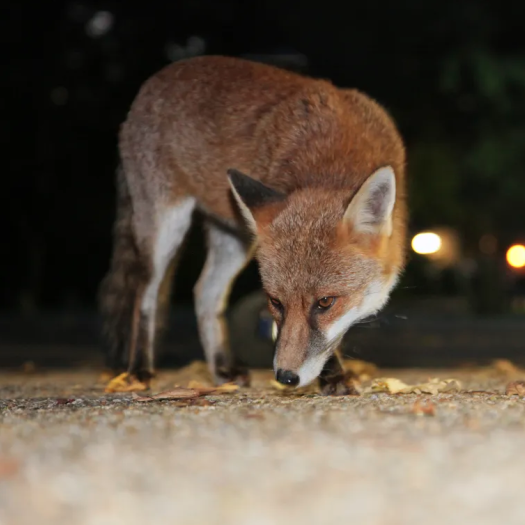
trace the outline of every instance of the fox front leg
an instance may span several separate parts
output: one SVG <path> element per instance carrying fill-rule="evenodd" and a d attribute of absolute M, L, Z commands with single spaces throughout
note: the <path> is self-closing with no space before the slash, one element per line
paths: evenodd
<path fill-rule="evenodd" d="M 353 384 L 352 379 L 356 376 L 351 372 L 345 372 L 341 362 L 339 351 L 336 351 L 327 361 L 319 377 L 319 385 L 321 390 L 321 394 L 326 396 L 355 395 L 358 393 Z"/>

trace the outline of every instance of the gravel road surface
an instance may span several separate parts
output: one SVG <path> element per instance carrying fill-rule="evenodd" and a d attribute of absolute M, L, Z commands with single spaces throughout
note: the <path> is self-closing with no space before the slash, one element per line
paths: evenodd
<path fill-rule="evenodd" d="M 271 373 L 255 372 L 252 388 L 188 401 L 137 402 L 129 393 L 107 394 L 96 370 L 49 372 L 0 372 L 0 525 L 81 525 L 255 525 L 355 523 L 361 525 L 524 525 L 525 521 L 525 397 L 504 395 L 507 382 L 517 379 L 521 372 L 492 369 L 463 370 L 379 370 L 375 376 L 399 378 L 411 385 L 433 377 L 460 379 L 461 391 L 433 395 L 376 393 L 346 397 L 321 397 L 313 389 L 298 393 L 281 392 L 270 385 Z M 181 371 L 162 371 L 151 389 L 156 393 L 193 380 L 206 381 L 198 364 Z"/>

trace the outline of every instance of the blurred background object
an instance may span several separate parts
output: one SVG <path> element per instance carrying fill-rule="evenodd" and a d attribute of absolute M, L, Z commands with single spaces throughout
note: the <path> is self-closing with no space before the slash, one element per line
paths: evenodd
<path fill-rule="evenodd" d="M 514 1 L 405 0 L 395 3 L 379 0 L 373 4 L 286 0 L 255 3 L 236 0 L 195 0 L 128 2 L 78 0 L 51 2 L 21 0 L 9 3 L 1 22 L 6 57 L 2 82 L 3 116 L 0 137 L 7 162 L 2 175 L 3 256 L 0 289 L 0 363 L 14 364 L 27 359 L 61 364 L 83 355 L 88 360 L 97 354 L 98 320 L 94 304 L 97 287 L 108 266 L 114 210 L 114 173 L 117 162 L 117 132 L 139 87 L 152 74 L 172 61 L 204 54 L 225 54 L 266 62 L 365 91 L 388 108 L 396 120 L 407 144 L 411 217 L 408 267 L 388 309 L 376 321 L 348 333 L 348 352 L 405 366 L 429 359 L 435 364 L 511 353 L 517 358 L 523 355 L 525 300 L 525 174 L 525 40 L 521 37 L 525 3 Z M 203 241 L 198 226 L 190 234 L 175 285 L 173 320 L 166 341 L 165 362 L 199 354 L 192 312 L 192 289 L 203 263 Z M 238 280 L 232 295 L 232 323 L 237 326 L 234 344 L 256 363 L 267 364 L 268 329 L 256 266 L 252 263 Z"/>

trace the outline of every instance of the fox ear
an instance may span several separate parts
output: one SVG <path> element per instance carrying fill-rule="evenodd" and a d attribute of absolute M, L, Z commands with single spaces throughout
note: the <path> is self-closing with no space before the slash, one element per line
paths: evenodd
<path fill-rule="evenodd" d="M 281 202 L 286 199 L 286 195 L 271 188 L 265 185 L 259 181 L 248 176 L 235 169 L 229 169 L 227 173 L 232 192 L 249 227 L 254 234 L 257 231 L 254 213 L 259 209 L 265 206 Z"/>
<path fill-rule="evenodd" d="M 394 172 L 391 166 L 387 166 L 379 169 L 372 174 L 365 182 L 358 191 L 349 204 L 344 216 L 344 221 L 352 225 L 353 229 L 359 233 L 378 234 L 382 233 L 390 236 L 392 232 L 392 213 L 396 196 L 396 184 Z"/>

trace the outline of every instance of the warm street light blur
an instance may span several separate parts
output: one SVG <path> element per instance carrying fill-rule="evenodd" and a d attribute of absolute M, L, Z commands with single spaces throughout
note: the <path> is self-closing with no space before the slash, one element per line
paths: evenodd
<path fill-rule="evenodd" d="M 512 245 L 508 250 L 506 254 L 506 259 L 509 265 L 514 268 L 521 268 L 525 267 L 525 246 L 521 245 Z"/>
<path fill-rule="evenodd" d="M 445 227 L 437 227 L 429 231 L 420 232 L 414 235 L 411 242 L 412 251 L 430 260 L 437 266 L 442 268 L 455 266 L 459 263 L 461 256 L 460 240 L 457 231 L 451 228 Z"/>
<path fill-rule="evenodd" d="M 441 248 L 442 244 L 441 238 L 438 234 L 431 232 L 423 232 L 423 233 L 416 234 L 412 240 L 412 247 L 415 252 L 419 254 L 429 254 L 436 253 Z"/>

